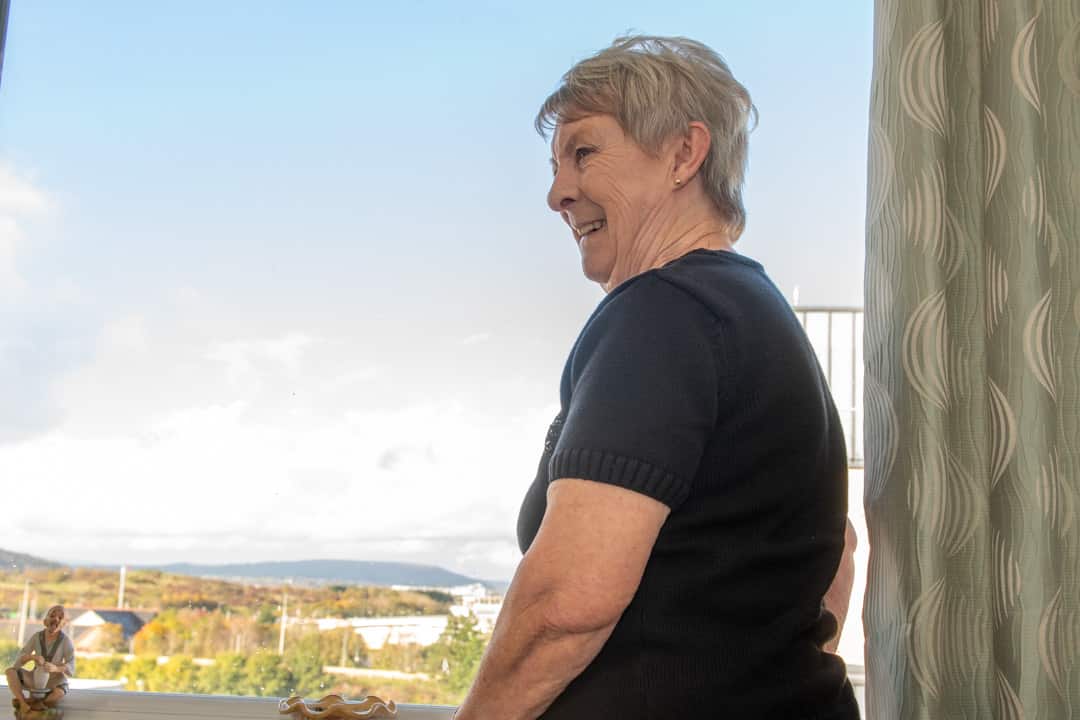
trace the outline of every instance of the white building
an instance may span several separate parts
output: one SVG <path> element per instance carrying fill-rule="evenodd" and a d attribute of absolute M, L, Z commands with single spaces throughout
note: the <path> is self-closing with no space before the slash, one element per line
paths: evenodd
<path fill-rule="evenodd" d="M 358 618 L 323 618 L 316 621 L 320 631 L 326 631 L 346 627 L 352 627 L 355 633 L 363 638 L 365 645 L 371 649 L 379 649 L 388 644 L 415 644 L 426 646 L 436 643 L 447 626 L 448 615 L 415 615 L 411 616 Z"/>
<path fill-rule="evenodd" d="M 416 644 L 427 646 L 436 643 L 446 628 L 448 615 L 414 615 L 410 616 L 331 618 L 320 618 L 315 621 L 320 632 L 343 628 L 353 628 L 355 633 L 361 636 L 368 648 L 379 649 L 388 644 Z M 484 585 L 477 583 L 453 588 L 423 588 L 445 592 L 453 596 L 458 603 L 450 607 L 452 616 L 463 617 L 473 614 L 476 618 L 480 632 L 487 634 L 491 633 L 502 606 L 502 597 L 490 594 Z M 413 587 L 397 589 L 419 589 Z"/>
<path fill-rule="evenodd" d="M 490 634 L 493 630 L 502 606 L 502 598 L 494 597 L 486 597 L 463 602 L 450 608 L 452 614 L 463 618 L 471 613 L 476 617 L 478 628 L 483 634 Z"/>

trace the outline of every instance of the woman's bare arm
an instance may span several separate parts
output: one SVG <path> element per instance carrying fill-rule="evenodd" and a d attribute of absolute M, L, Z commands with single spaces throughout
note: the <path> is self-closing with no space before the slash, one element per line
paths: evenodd
<path fill-rule="evenodd" d="M 473 685 L 456 716 L 457 720 L 530 720 L 540 715 L 600 651 L 637 589 L 660 528 L 670 511 L 667 506 L 642 494 L 616 486 L 584 480 L 563 479 L 549 485 L 546 512 L 539 531 L 517 571 L 509 589 L 495 629 Z"/>
<path fill-rule="evenodd" d="M 824 649 L 829 652 L 835 653 L 838 647 L 840 637 L 848 612 L 853 587 L 855 566 L 854 553 L 857 543 L 857 537 L 850 519 L 846 523 L 844 546 L 840 563 L 836 574 L 824 598 L 824 603 L 827 610 L 836 617 L 838 625 L 836 636 L 824 645 Z"/>

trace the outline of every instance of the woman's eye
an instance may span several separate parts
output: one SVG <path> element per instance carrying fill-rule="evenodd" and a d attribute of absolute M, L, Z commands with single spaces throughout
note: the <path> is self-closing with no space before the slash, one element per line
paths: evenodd
<path fill-rule="evenodd" d="M 591 148 L 585 147 L 580 147 L 575 150 L 575 160 L 579 163 L 588 155 L 595 151 Z"/>

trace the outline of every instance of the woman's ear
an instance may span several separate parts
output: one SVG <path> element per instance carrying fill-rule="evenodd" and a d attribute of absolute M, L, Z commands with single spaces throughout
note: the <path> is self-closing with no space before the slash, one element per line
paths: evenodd
<path fill-rule="evenodd" d="M 697 173 L 707 156 L 711 146 L 711 135 L 709 129 L 703 122 L 694 121 L 689 124 L 685 133 L 675 138 L 673 175 L 676 185 L 685 185 Z"/>

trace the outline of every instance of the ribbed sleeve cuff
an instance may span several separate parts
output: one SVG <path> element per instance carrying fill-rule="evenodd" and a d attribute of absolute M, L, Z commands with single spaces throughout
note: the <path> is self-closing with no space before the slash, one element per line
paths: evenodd
<path fill-rule="evenodd" d="M 679 506 L 689 494 L 688 484 L 672 472 L 647 462 L 609 452 L 575 448 L 570 448 L 554 453 L 550 461 L 550 475 L 551 479 L 574 478 L 606 483 L 626 488 L 641 493 L 659 501 L 673 509 Z"/>

